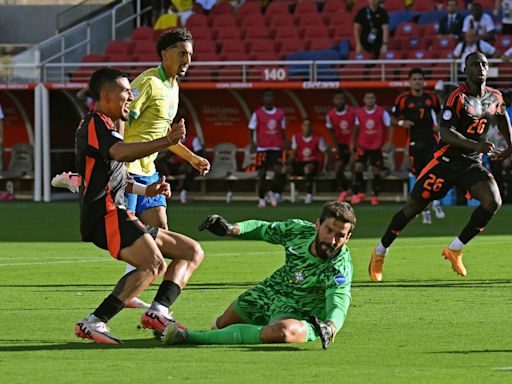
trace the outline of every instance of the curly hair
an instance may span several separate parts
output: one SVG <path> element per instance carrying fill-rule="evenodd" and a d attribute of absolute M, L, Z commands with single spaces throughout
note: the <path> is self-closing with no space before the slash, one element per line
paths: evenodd
<path fill-rule="evenodd" d="M 160 37 L 157 42 L 156 47 L 156 51 L 158 56 L 162 59 L 161 51 L 173 46 L 180 42 L 189 42 L 192 44 L 194 44 L 193 38 L 191 33 L 188 29 L 184 28 L 176 28 L 166 32 L 162 35 Z"/>

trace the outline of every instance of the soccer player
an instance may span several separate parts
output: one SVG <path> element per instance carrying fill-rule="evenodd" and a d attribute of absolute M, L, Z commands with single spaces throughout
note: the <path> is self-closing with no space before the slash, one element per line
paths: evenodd
<path fill-rule="evenodd" d="M 325 349 L 343 325 L 351 299 L 352 265 L 350 254 L 346 246 L 356 222 L 354 211 L 348 203 L 334 201 L 324 204 L 319 219 L 314 223 L 297 219 L 280 222 L 269 222 L 252 220 L 231 224 L 218 215 L 208 216 L 200 226 L 200 230 L 206 229 L 219 236 L 228 236 L 251 240 L 262 240 L 272 244 L 280 244 L 284 246 L 285 254 L 285 264 L 264 280 L 238 297 L 214 323 L 213 330 L 198 332 L 180 329 L 169 324 L 164 333 L 163 342 L 167 344 L 187 343 L 194 344 L 228 344 L 299 343 L 314 340 L 320 337 Z"/>
<path fill-rule="evenodd" d="M 456 238 L 442 251 L 442 255 L 450 262 L 455 272 L 462 276 L 466 276 L 466 269 L 462 261 L 462 247 L 482 231 L 502 204 L 499 189 L 493 177 L 481 164 L 481 155 L 487 153 L 493 158 L 502 159 L 507 158 L 512 152 L 510 120 L 505 112 L 505 105 L 500 92 L 486 85 L 488 62 L 484 54 L 475 52 L 467 56 L 465 66 L 466 82 L 449 95 L 443 109 L 440 128 L 441 138 L 439 147 L 432 159 L 421 172 L 406 204 L 392 219 L 379 244 L 373 249 L 369 267 L 370 279 L 381 282 L 383 262 L 390 246 L 405 226 L 433 200 L 441 198 L 455 185 L 468 191 L 480 204 L 474 211 L 469 221 Z M 507 143 L 507 148 L 502 151 L 496 150 L 491 142 L 486 140 L 487 132 L 491 124 L 497 124 Z"/>
<path fill-rule="evenodd" d="M 409 71 L 410 90 L 399 95 L 396 100 L 392 111 L 391 120 L 393 124 L 404 127 L 408 132 L 410 166 L 410 170 L 417 178 L 423 168 L 427 165 L 435 151 L 439 140 L 438 133 L 437 115 L 440 111 L 440 105 L 438 97 L 432 93 L 424 90 L 425 75 L 422 69 L 418 68 L 414 68 Z M 445 214 L 438 200 L 434 200 L 432 203 L 436 218 L 443 219 Z M 423 224 L 432 224 L 431 214 L 428 206 L 422 213 L 422 220 Z"/>
<path fill-rule="evenodd" d="M 258 175 L 258 192 L 259 200 L 258 207 L 263 209 L 266 205 L 265 197 L 266 187 L 265 188 L 267 169 L 272 168 L 274 172 L 274 176 L 270 190 L 268 192 L 268 196 L 273 207 L 277 206 L 286 182 L 286 175 L 283 170 L 282 161 L 283 152 L 288 146 L 285 130 L 286 125 L 285 120 L 285 114 L 283 109 L 274 107 L 274 92 L 269 89 L 263 91 L 263 107 L 257 109 L 252 115 L 248 124 L 251 153 L 256 152 L 256 164 Z"/>
<path fill-rule="evenodd" d="M 305 117 L 302 121 L 302 134 L 296 134 L 292 135 L 290 159 L 293 170 L 293 175 L 298 176 L 305 176 L 306 186 L 306 191 L 305 204 L 311 204 L 313 200 L 313 188 L 314 176 L 318 174 L 320 169 L 325 174 L 328 162 L 327 146 L 322 136 L 313 132 L 313 126 L 311 118 Z"/>
<path fill-rule="evenodd" d="M 353 142 L 353 134 L 356 123 L 356 109 L 346 104 L 346 98 L 343 90 L 338 90 L 334 92 L 333 101 L 333 106 L 328 112 L 326 116 L 326 126 L 334 143 L 336 143 L 337 157 L 335 164 L 335 172 L 338 185 L 340 189 L 340 193 L 338 197 L 338 201 L 344 201 L 350 196 L 349 189 L 349 182 L 344 173 L 346 168 L 350 161 L 353 150 L 352 144 Z"/>
<path fill-rule="evenodd" d="M 374 92 L 367 92 L 364 96 L 364 106 L 357 109 L 356 115 L 357 123 L 354 130 L 353 141 L 353 145 L 356 149 L 353 183 L 353 195 L 351 201 L 352 205 L 358 204 L 365 200 L 365 194 L 361 192 L 363 181 L 363 173 L 368 162 L 372 169 L 373 177 L 372 184 L 373 194 L 371 198 L 371 205 L 379 205 L 378 197 L 381 187 L 381 174 L 383 160 L 382 151 L 387 151 L 392 148 L 393 136 L 393 130 L 391 124 L 390 116 L 384 108 L 376 104 L 376 98 Z M 389 129 L 388 142 L 384 142 L 386 128 Z"/>
<path fill-rule="evenodd" d="M 192 36 L 186 28 L 177 28 L 163 34 L 159 39 L 156 46 L 157 53 L 162 61 L 158 67 L 149 69 L 141 74 L 131 83 L 135 99 L 130 105 L 130 119 L 124 130 L 124 139 L 127 143 L 132 142 L 143 142 L 165 136 L 167 129 L 174 119 L 178 110 L 179 94 L 179 87 L 177 79 L 184 76 L 190 64 L 193 51 L 193 41 Z M 127 208 L 136 214 L 144 224 L 168 229 L 165 196 L 156 196 L 152 198 L 127 194 Z M 128 164 L 128 171 L 130 175 L 136 182 L 146 185 L 160 179 L 154 164 L 157 154 L 152 154 L 143 158 Z M 168 149 L 187 161 L 202 174 L 208 173 L 210 166 L 208 160 L 195 154 L 180 142 Z"/>
<path fill-rule="evenodd" d="M 146 156 L 175 144 L 185 136 L 184 122 L 173 124 L 164 137 L 141 143 L 125 143 L 112 122 L 121 119 L 125 121 L 129 118 L 129 104 L 133 99 L 127 75 L 113 68 L 101 68 L 92 75 L 89 86 L 92 95 L 97 103 L 95 111 L 88 113 L 76 131 L 75 147 L 77 171 L 82 176 L 79 193 L 80 205 L 80 230 L 83 241 L 90 242 L 103 249 L 107 249 L 113 257 L 130 264 L 136 268 L 121 278 L 112 292 L 96 309 L 93 313 L 76 324 L 75 333 L 78 337 L 91 339 L 98 343 L 118 344 L 119 340 L 111 335 L 107 327 L 107 322 L 126 306 L 127 301 L 139 294 L 159 277 L 163 278 L 150 309 L 141 319 L 143 327 L 163 331 L 168 322 L 174 321 L 169 313 L 169 307 L 176 299 L 192 274 L 202 261 L 204 254 L 198 243 L 188 237 L 152 226 L 145 226 L 123 205 L 125 191 L 140 193 L 150 196 L 158 194 L 170 195 L 169 185 L 163 182 L 147 186 L 136 182 L 127 183 L 125 163 Z M 164 257 L 174 260 L 168 267 L 164 261 Z"/>

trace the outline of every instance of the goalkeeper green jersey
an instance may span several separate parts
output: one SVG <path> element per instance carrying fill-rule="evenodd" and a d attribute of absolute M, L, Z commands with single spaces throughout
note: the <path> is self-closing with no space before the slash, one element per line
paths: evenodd
<path fill-rule="evenodd" d="M 310 245 L 315 239 L 317 232 L 314 224 L 305 220 L 295 219 L 281 222 L 268 222 L 253 220 L 238 223 L 240 229 L 239 238 L 253 240 L 263 240 L 269 243 L 283 245 L 285 249 L 285 264 L 271 275 L 256 286 L 242 294 L 235 303 L 235 308 L 239 314 L 251 323 L 264 325 L 278 318 L 291 317 L 300 320 L 306 319 L 311 315 L 315 315 L 324 320 L 331 320 L 335 323 L 337 330 L 341 329 L 347 313 L 351 298 L 352 264 L 348 248 L 343 246 L 340 253 L 331 259 L 324 260 L 312 255 L 309 250 Z"/>

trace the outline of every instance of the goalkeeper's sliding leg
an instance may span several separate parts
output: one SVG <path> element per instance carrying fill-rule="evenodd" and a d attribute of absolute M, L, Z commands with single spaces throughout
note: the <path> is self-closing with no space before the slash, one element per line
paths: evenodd
<path fill-rule="evenodd" d="M 221 317 L 216 320 L 214 327 L 221 328 L 208 331 L 193 331 L 186 329 L 184 330 L 177 327 L 173 323 L 169 323 L 165 331 L 162 340 L 165 344 L 255 344 L 278 343 L 301 343 L 318 339 L 314 326 L 306 320 L 299 320 L 292 318 L 281 318 L 273 321 L 267 325 L 263 325 L 247 324 L 235 311 L 232 304 Z"/>

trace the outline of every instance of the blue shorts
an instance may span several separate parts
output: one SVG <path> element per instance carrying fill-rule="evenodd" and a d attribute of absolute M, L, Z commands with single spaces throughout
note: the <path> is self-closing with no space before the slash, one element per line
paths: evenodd
<path fill-rule="evenodd" d="M 139 215 L 143 211 L 153 207 L 161 206 L 165 207 L 167 206 L 166 199 L 165 195 L 158 195 L 154 197 L 148 197 L 131 193 L 125 193 L 126 206 L 128 210 L 135 213 L 135 215 Z M 160 180 L 160 176 L 158 172 L 157 172 L 150 176 L 143 176 L 131 174 L 129 172 L 129 176 L 136 182 L 145 185 L 149 185 L 155 182 Z"/>

